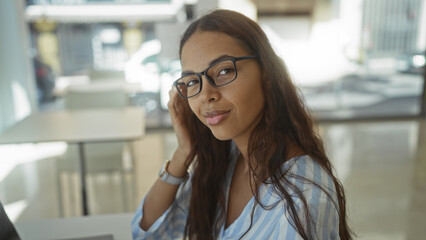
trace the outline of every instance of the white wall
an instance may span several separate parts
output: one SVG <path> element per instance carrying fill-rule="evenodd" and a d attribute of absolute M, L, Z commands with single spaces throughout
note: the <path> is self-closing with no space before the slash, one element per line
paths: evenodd
<path fill-rule="evenodd" d="M 194 19 L 196 19 L 201 16 L 210 12 L 214 9 L 217 9 L 218 7 L 218 0 L 198 0 L 197 4 L 195 6 L 195 14 Z"/>
<path fill-rule="evenodd" d="M 249 0 L 231 0 L 233 1 L 225 0 L 219 0 L 219 8 L 227 9 L 239 12 L 250 18 L 255 21 L 257 21 L 257 8 L 253 1 Z"/>
<path fill-rule="evenodd" d="M 23 18 L 24 0 L 1 0 L 0 3 L 0 132 L 7 128 L 33 111 L 37 109 L 36 90 L 33 72 L 33 66 L 29 56 L 29 34 L 27 26 Z"/>

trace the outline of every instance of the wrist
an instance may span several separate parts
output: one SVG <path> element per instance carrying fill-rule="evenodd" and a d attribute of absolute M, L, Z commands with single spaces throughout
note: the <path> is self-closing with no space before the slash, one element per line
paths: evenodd
<path fill-rule="evenodd" d="M 159 176 L 160 178 L 163 182 L 174 185 L 179 185 L 187 179 L 188 174 L 186 170 L 186 168 L 182 168 L 185 169 L 183 175 L 181 172 L 183 171 L 178 171 L 178 167 L 173 168 L 170 167 L 172 163 L 172 161 L 167 159 L 163 165 L 163 167 L 161 171 L 160 169 Z"/>
<path fill-rule="evenodd" d="M 178 147 L 174 152 L 172 158 L 173 162 L 174 161 L 185 163 L 189 155 L 190 155 L 191 149 L 181 148 L 183 147 Z"/>
<path fill-rule="evenodd" d="M 187 173 L 188 166 L 186 165 L 186 161 L 188 156 L 187 154 L 183 154 L 177 151 L 173 154 L 172 160 L 171 158 L 167 171 L 172 175 L 176 177 L 184 177 Z"/>
<path fill-rule="evenodd" d="M 174 153 L 172 159 L 170 160 L 165 161 L 161 170 L 159 174 L 160 179 L 161 179 L 165 182 L 167 182 L 168 175 L 170 175 L 173 180 L 170 182 L 178 182 L 177 178 L 178 179 L 181 179 L 185 177 L 186 177 L 187 173 L 188 166 L 187 159 L 189 155 L 188 151 L 185 151 L 180 148 L 178 148 Z M 163 175 L 167 175 L 165 176 L 163 178 Z"/>

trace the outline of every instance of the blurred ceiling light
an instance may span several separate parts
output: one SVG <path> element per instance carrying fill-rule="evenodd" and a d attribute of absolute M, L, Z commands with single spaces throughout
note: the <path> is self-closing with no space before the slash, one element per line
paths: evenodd
<path fill-rule="evenodd" d="M 101 5 L 31 5 L 27 7 L 25 12 L 27 21 L 33 22 L 39 19 L 46 19 L 59 22 L 96 22 L 127 21 L 174 21 L 178 12 L 182 9 L 184 3 L 183 0 L 172 0 L 171 3 L 143 4 L 131 4 L 119 5 L 115 4 Z"/>
<path fill-rule="evenodd" d="M 115 28 L 107 28 L 101 30 L 100 35 L 101 41 L 106 44 L 118 44 L 121 39 L 121 34 L 119 30 Z"/>
<path fill-rule="evenodd" d="M 414 55 L 412 61 L 413 61 L 413 65 L 416 67 L 422 67 L 424 66 L 426 61 L 424 56 L 422 55 Z"/>

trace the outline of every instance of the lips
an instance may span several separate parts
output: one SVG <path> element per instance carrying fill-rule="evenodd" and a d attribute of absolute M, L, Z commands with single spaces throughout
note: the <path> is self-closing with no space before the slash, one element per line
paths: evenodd
<path fill-rule="evenodd" d="M 227 111 L 223 110 L 213 110 L 215 111 L 210 111 L 205 113 L 204 116 L 207 120 L 207 123 L 212 126 L 220 124 L 222 122 L 229 116 L 230 110 Z"/>

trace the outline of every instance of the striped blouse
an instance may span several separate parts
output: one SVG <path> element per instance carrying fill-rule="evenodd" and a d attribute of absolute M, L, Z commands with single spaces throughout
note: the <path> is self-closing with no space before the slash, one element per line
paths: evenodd
<path fill-rule="evenodd" d="M 265 209 L 255 202 L 254 196 L 247 204 L 238 218 L 230 225 L 225 229 L 225 222 L 217 224 L 216 233 L 216 239 L 286 239 L 290 240 L 302 238 L 291 224 L 291 218 L 286 210 L 286 202 L 282 200 L 277 194 L 272 184 L 262 184 L 259 190 L 259 200 L 265 206 L 274 206 L 272 209 L 268 208 Z M 289 173 L 294 173 L 312 181 L 317 184 L 330 193 L 333 200 L 319 188 L 313 184 L 300 180 L 290 180 L 298 186 L 302 191 L 308 205 L 309 211 L 314 221 L 311 228 L 316 230 L 312 235 L 317 239 L 340 239 L 338 234 L 339 224 L 339 218 L 338 211 L 334 203 L 337 203 L 334 185 L 330 176 L 310 157 L 305 155 L 300 157 L 294 158 L 283 164 L 283 172 L 289 168 Z M 180 186 L 173 204 L 152 225 L 147 231 L 142 230 L 139 225 L 143 215 L 142 207 L 144 203 L 145 197 L 136 210 L 132 224 L 132 233 L 133 239 L 182 239 L 188 214 L 191 191 L 190 177 L 189 180 Z M 237 157 L 235 153 L 233 159 L 228 170 L 225 189 L 226 202 Z M 303 221 L 304 217 L 302 202 L 291 189 L 286 189 L 293 196 L 299 218 Z M 252 211 L 254 207 L 253 221 L 251 225 Z"/>

